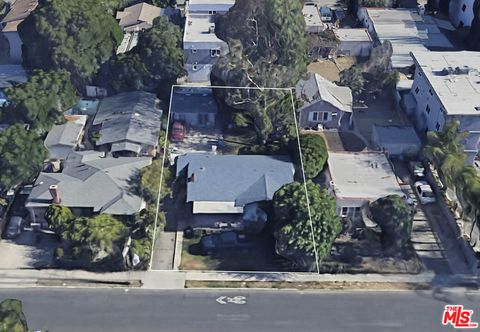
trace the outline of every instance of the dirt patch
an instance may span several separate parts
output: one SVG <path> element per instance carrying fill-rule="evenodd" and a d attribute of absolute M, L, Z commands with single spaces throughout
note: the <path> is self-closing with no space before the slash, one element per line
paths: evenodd
<path fill-rule="evenodd" d="M 339 81 L 339 73 L 344 70 L 349 68 L 358 62 L 355 57 L 344 56 L 346 57 L 339 57 L 333 61 L 331 60 L 322 60 L 315 62 L 311 63 L 308 67 L 308 71 L 316 73 L 327 79 L 331 81 Z"/>

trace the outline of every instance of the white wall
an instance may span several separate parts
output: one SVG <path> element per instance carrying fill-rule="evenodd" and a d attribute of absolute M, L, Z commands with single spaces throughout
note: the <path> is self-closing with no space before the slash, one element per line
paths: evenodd
<path fill-rule="evenodd" d="M 473 8 L 474 0 L 451 0 L 449 8 L 449 15 L 450 19 L 454 26 L 458 27 L 465 26 L 467 27 L 470 26 L 474 17 Z"/>

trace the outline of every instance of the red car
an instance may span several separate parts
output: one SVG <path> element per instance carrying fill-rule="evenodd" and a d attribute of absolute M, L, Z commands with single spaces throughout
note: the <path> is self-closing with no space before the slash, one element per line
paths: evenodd
<path fill-rule="evenodd" d="M 171 141 L 176 141 L 180 142 L 184 140 L 186 131 L 185 128 L 185 126 L 181 123 L 177 121 L 175 121 L 172 126 L 171 133 Z"/>

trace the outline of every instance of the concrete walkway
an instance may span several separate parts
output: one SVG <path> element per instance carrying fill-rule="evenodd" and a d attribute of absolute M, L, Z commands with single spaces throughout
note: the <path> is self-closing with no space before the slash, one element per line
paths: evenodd
<path fill-rule="evenodd" d="M 166 232 L 162 230 L 158 234 L 157 240 L 155 241 L 152 260 L 151 270 L 174 270 L 174 260 L 176 248 L 176 232 Z"/>

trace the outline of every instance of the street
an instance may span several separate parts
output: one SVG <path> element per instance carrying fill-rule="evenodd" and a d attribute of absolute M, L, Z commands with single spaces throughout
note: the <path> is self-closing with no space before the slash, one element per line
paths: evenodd
<path fill-rule="evenodd" d="M 0 299 L 15 298 L 22 300 L 29 327 L 34 330 L 47 329 L 51 332 L 104 332 L 133 331 L 137 332 L 162 331 L 323 331 L 331 332 L 342 331 L 388 332 L 393 331 L 453 331 L 452 327 L 442 327 L 441 320 L 444 304 L 463 304 L 465 308 L 474 310 L 473 321 L 480 321 L 480 292 L 410 291 L 376 292 L 368 291 L 344 291 L 326 292 L 274 290 L 195 290 L 164 291 L 111 289 L 36 289 L 0 290 Z"/>

